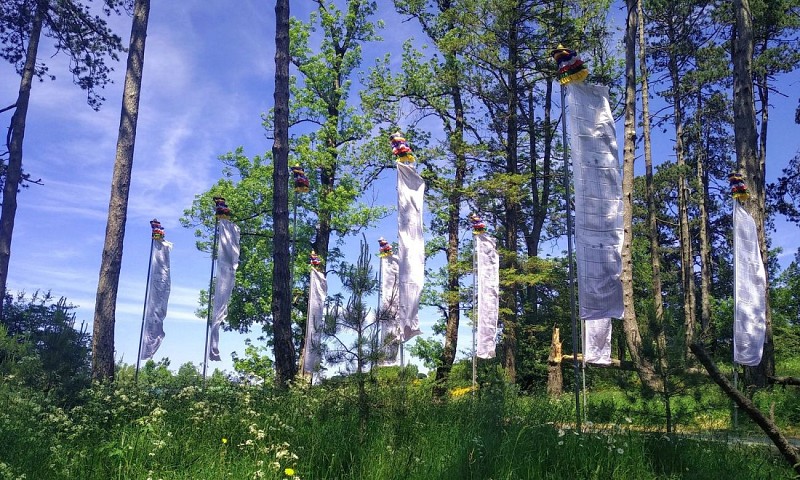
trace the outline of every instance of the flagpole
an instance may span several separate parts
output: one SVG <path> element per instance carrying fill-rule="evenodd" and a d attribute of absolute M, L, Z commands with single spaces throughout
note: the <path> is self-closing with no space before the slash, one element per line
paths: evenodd
<path fill-rule="evenodd" d="M 140 366 L 141 352 L 142 348 L 143 336 L 145 325 L 145 321 L 147 305 L 149 293 L 149 287 L 152 265 L 152 259 L 155 241 L 151 234 L 150 257 L 149 255 L 145 295 L 141 325 L 136 367 L 135 374 L 135 384 L 138 383 L 138 377 Z"/>
<path fill-rule="evenodd" d="M 477 288 L 477 243 L 475 239 L 475 235 L 473 235 L 473 291 L 472 314 L 472 345 L 473 349 L 472 362 L 472 383 L 473 389 L 472 394 L 475 395 L 475 390 L 477 383 L 477 340 L 476 336 L 477 324 L 478 319 L 476 310 L 477 306 L 477 299 L 478 295 Z"/>
<path fill-rule="evenodd" d="M 578 348 L 577 331 L 577 324 L 575 306 L 576 302 L 575 283 L 573 268 L 573 246 L 572 239 L 573 221 L 571 207 L 570 175 L 569 162 L 569 153 L 567 141 L 566 110 L 566 96 L 564 84 L 560 86 L 560 92 L 562 111 L 562 142 L 564 150 L 564 184 L 565 206 L 567 221 L 568 271 L 570 308 L 572 331 L 572 339 L 574 374 L 575 378 L 574 383 L 574 389 L 576 412 L 576 430 L 581 432 L 580 384 L 579 386 L 580 367 L 578 363 L 577 352 Z"/>
<path fill-rule="evenodd" d="M 734 233 L 732 237 L 734 261 L 733 262 L 733 279 L 734 277 L 733 288 L 734 322 L 734 338 L 735 336 L 735 322 L 737 299 L 737 287 L 736 283 L 737 267 L 737 241 L 735 231 L 736 233 L 736 217 L 735 210 L 737 199 L 732 196 L 732 224 Z M 733 402 L 733 418 L 734 430 L 738 429 L 738 404 Z M 734 359 L 733 366 L 733 377 L 734 389 L 738 389 L 738 366 Z"/>
<path fill-rule="evenodd" d="M 216 253 L 218 240 L 219 224 L 219 218 L 215 216 L 215 225 L 212 250 L 211 255 L 211 270 L 209 283 L 208 298 L 207 327 L 206 330 L 204 355 L 203 370 L 203 384 L 205 385 L 207 370 L 207 366 L 209 359 L 209 340 L 212 312 L 213 314 L 213 299 L 215 264 L 217 256 Z"/>

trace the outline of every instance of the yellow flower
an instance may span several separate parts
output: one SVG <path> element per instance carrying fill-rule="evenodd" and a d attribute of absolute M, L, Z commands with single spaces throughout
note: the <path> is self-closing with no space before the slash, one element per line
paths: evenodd
<path fill-rule="evenodd" d="M 285 468 L 284 472 L 287 476 L 291 476 L 290 477 L 295 475 L 295 470 L 291 468 L 287 467 L 288 468 Z"/>
<path fill-rule="evenodd" d="M 223 436 L 221 440 L 224 445 L 228 443 L 228 439 L 224 437 Z"/>

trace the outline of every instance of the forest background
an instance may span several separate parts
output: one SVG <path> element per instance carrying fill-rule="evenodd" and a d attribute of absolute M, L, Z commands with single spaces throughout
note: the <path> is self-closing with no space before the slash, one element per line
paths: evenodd
<path fill-rule="evenodd" d="M 517 9 L 517 61 L 508 63 L 508 35 L 497 27 L 509 19 L 501 15 L 478 16 L 470 9 L 453 18 L 419 15 L 424 25 L 395 10 L 389 2 L 334 2 L 340 8 L 360 4 L 361 14 L 351 26 L 360 31 L 343 66 L 350 95 L 335 105 L 343 113 L 334 136 L 325 120 L 331 110 L 309 89 L 295 93 L 297 112 L 312 120 L 292 128 L 296 157 L 310 173 L 334 154 L 323 142 L 333 139 L 344 172 L 337 202 L 360 200 L 379 211 L 352 211 L 353 216 L 332 218 L 331 231 L 353 230 L 361 222 L 374 252 L 380 235 L 392 240 L 394 216 L 379 209 L 394 205 L 394 172 L 386 134 L 398 127 L 406 131 L 431 188 L 427 211 L 430 284 L 445 283 L 437 271 L 444 263 L 445 207 L 458 160 L 466 162 L 458 229 L 463 274 L 469 269 L 467 213 L 477 210 L 503 242 L 518 245 L 504 282 L 517 287 L 516 308 L 505 308 L 504 325 L 514 325 L 518 366 L 523 384 L 540 379 L 552 324 L 568 325 L 563 262 L 563 209 L 559 182 L 558 87 L 552 85 L 550 50 L 560 41 L 579 51 L 590 67 L 590 81 L 610 84 L 616 110 L 621 113 L 623 5 L 585 2 L 566 7 L 548 4 Z M 270 130 L 262 126 L 262 115 L 271 107 L 274 23 L 271 10 L 247 1 L 233 10 L 228 5 L 185 2 L 152 8 L 116 326 L 117 359 L 135 362 L 150 241 L 149 219 L 159 218 L 175 247 L 172 260 L 173 284 L 164 343 L 155 358 L 169 358 L 174 366 L 202 361 L 205 318 L 196 314 L 201 291 L 208 288 L 210 255 L 195 249 L 194 229 L 179 225 L 205 222 L 201 240 L 209 241 L 210 191 L 225 195 L 236 214 L 254 217 L 242 227 L 252 269 L 244 262 L 231 316 L 232 322 L 256 329 L 249 336 L 223 332 L 222 349 L 241 352 L 243 337 L 256 337 L 269 309 L 265 272 L 254 267 L 268 257 L 259 247 L 259 234 L 269 231 L 269 220 L 252 214 L 267 211 L 268 160 L 254 169 L 255 157 L 269 158 Z M 730 117 L 729 26 L 722 6 L 706 2 L 652 2 L 649 22 L 654 129 L 654 162 L 659 166 L 656 187 L 669 336 L 679 348 L 684 316 L 676 212 L 678 173 L 689 178 L 693 276 L 700 286 L 703 265 L 710 268 L 710 318 L 719 346 L 730 344 L 730 232 L 727 176 L 734 163 Z M 116 101 L 121 95 L 121 66 L 114 74 L 117 81 L 101 93 L 109 100 L 97 113 L 85 104 L 85 92 L 70 84 L 66 58 L 42 54 L 56 80 L 34 84 L 25 145 L 25 171 L 43 184 L 22 190 L 8 276 L 11 291 L 47 289 L 79 306 L 78 319 L 91 321 L 117 126 Z M 797 132 L 797 6 L 790 2 L 758 2 L 759 12 L 786 12 L 765 25 L 789 25 L 770 36 L 769 105 L 766 182 L 796 172 Z M 786 289 L 772 299 L 776 325 L 797 329 L 797 225 L 776 214 L 770 238 L 775 251 L 772 286 Z M 308 79 L 329 80 L 330 65 L 314 64 L 326 28 L 298 29 L 293 35 L 298 86 L 314 86 Z M 453 70 L 464 87 L 464 142 L 456 148 L 445 139 L 461 125 L 447 112 L 445 125 L 436 114 L 451 107 L 442 91 Z M 318 205 L 311 197 L 299 209 L 297 267 L 299 274 L 317 237 Z M 637 296 L 647 310 L 649 263 L 645 244 L 635 245 Z M 347 237 L 337 258 L 334 234 L 327 267 L 334 270 L 340 260 L 353 263 L 359 235 Z M 686 166 L 675 169 L 675 98 L 680 102 Z M 698 198 L 708 201 L 710 256 L 702 260 Z M 439 307 L 425 307 L 422 319 L 423 336 L 429 337 L 442 316 Z M 0 93 L 11 102 L 16 95 L 17 77 L 6 63 Z M 517 111 L 508 116 L 508 73 L 517 75 Z M 318 6 L 315 1 L 292 5 L 295 18 L 306 23 Z M 541 201 L 546 177 L 550 179 L 550 196 L 537 210 L 529 187 L 535 184 Z M 110 18 L 112 28 L 123 37 L 128 31 L 128 17 Z M 533 178 L 529 152 L 535 151 L 537 175 L 544 173 L 546 158 L 550 158 L 550 175 Z M 459 328 L 459 350 L 467 348 L 469 333 L 465 316 Z M 446 305 L 447 296 L 432 288 L 427 304 Z M 394 2 L 409 12 L 422 2 Z M 677 89 L 670 84 L 669 66 L 676 67 Z M 368 85 L 375 88 L 362 98 L 357 92 Z M 644 223 L 644 205 L 639 203 L 638 222 Z M 646 335 L 652 319 L 639 320 Z M 332 274 L 330 292 L 341 291 Z M 350 202 L 326 205 L 332 212 Z M 617 124 L 621 147 L 623 127 Z M 458 282 L 470 285 L 466 274 Z"/>

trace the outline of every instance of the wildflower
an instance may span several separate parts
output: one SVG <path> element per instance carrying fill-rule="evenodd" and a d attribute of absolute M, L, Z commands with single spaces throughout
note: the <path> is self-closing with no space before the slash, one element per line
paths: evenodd
<path fill-rule="evenodd" d="M 623 448 L 617 448 L 617 450 L 616 450 L 618 454 L 623 454 L 624 452 Z"/>
<path fill-rule="evenodd" d="M 226 437 L 222 437 L 221 442 L 222 440 L 223 445 L 226 445 L 228 443 L 228 439 Z"/>
<path fill-rule="evenodd" d="M 288 467 L 284 469 L 284 472 L 286 475 L 291 477 L 295 475 L 295 470 L 291 468 Z"/>

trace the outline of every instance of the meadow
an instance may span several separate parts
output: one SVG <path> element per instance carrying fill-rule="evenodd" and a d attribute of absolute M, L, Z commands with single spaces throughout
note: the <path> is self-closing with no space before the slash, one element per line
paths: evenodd
<path fill-rule="evenodd" d="M 444 400 L 433 401 L 431 380 L 417 376 L 413 370 L 387 369 L 365 377 L 367 408 L 361 410 L 354 377 L 331 379 L 318 386 L 298 385 L 280 392 L 269 384 L 249 385 L 216 375 L 204 382 L 194 369 L 182 367 L 177 374 L 150 362 L 135 381 L 130 367 L 121 369 L 114 386 L 95 384 L 66 401 L 27 387 L 8 374 L 0 387 L 0 479 L 171 479 L 454 479 L 760 479 L 794 478 L 793 469 L 767 444 L 735 442 L 733 438 L 758 438 L 758 431 L 742 417 L 735 432 L 731 429 L 730 403 L 709 384 L 673 399 L 676 429 L 668 434 L 663 429 L 663 401 L 626 393 L 625 389 L 598 384 L 586 398 L 586 419 L 577 431 L 573 396 L 569 390 L 557 400 L 535 393 L 523 393 L 501 381 L 489 381 L 474 390 L 468 385 L 453 386 Z M 774 412 L 779 425 L 791 429 L 800 413 L 800 403 L 795 391 L 778 388 L 755 399 Z"/>

